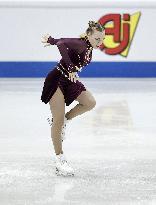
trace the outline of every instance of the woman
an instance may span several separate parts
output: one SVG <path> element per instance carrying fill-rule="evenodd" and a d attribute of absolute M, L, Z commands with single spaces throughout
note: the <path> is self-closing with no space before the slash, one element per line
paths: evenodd
<path fill-rule="evenodd" d="M 62 58 L 52 71 L 50 71 L 46 77 L 41 97 L 41 100 L 46 104 L 49 102 L 51 113 L 53 117 L 52 120 L 51 135 L 55 151 L 55 156 L 56 174 L 69 175 L 74 175 L 74 171 L 67 161 L 65 156 L 62 150 L 62 145 L 61 136 L 63 138 L 65 128 L 67 123 L 69 123 L 71 119 L 88 111 L 95 107 L 96 102 L 93 96 L 85 87 L 79 80 L 78 72 L 81 71 L 83 67 L 89 64 L 92 58 L 92 52 L 93 48 L 98 48 L 102 44 L 104 36 L 104 30 L 100 23 L 92 21 L 89 21 L 89 26 L 84 34 L 79 37 L 81 38 L 66 38 L 54 39 L 48 34 L 43 37 L 42 43 L 46 46 L 53 45 L 57 45 L 58 48 L 62 57 Z M 67 107 L 75 100 L 79 102 L 75 107 L 65 114 L 65 102 Z"/>

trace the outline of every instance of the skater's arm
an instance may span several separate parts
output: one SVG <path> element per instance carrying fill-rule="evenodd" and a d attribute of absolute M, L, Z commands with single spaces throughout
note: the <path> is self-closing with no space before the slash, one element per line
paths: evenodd
<path fill-rule="evenodd" d="M 57 45 L 58 48 L 63 59 L 64 60 L 69 72 L 71 73 L 77 71 L 79 71 L 79 68 L 73 64 L 73 62 L 71 60 L 69 54 L 68 56 L 68 52 L 67 49 L 71 49 L 78 53 L 79 54 L 83 52 L 86 48 L 85 44 L 77 38 L 64 38 L 56 39 L 50 36 L 49 35 L 47 42 L 48 43 L 50 43 L 52 45 Z"/>
<path fill-rule="evenodd" d="M 62 39 L 60 40 L 56 43 L 56 44 L 58 48 L 63 59 L 64 60 L 69 72 L 70 72 L 70 73 L 75 71 L 75 66 L 71 60 L 68 54 L 67 48 L 68 50 L 68 48 Z"/>

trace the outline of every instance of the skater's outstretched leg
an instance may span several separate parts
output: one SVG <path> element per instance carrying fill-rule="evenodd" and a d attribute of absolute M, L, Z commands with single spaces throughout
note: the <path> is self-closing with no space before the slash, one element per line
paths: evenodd
<path fill-rule="evenodd" d="M 56 155 L 63 153 L 62 148 L 61 132 L 64 121 L 65 109 L 65 105 L 64 96 L 58 85 L 58 87 L 56 91 L 52 97 L 49 102 L 50 106 L 50 108 L 53 118 L 53 122 L 51 128 L 51 137 L 53 142 L 54 148 Z"/>
<path fill-rule="evenodd" d="M 95 98 L 94 97 L 91 93 L 90 91 L 86 90 L 87 91 L 82 91 L 80 95 L 76 98 L 76 102 L 77 101 L 80 103 L 78 104 L 68 112 L 65 115 L 69 120 L 88 111 L 94 108 L 96 104 Z"/>

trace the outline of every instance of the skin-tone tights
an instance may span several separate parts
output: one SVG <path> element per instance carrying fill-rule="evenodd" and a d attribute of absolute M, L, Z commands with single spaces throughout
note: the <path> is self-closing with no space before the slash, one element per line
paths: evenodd
<path fill-rule="evenodd" d="M 63 153 L 62 148 L 62 144 L 61 135 L 62 127 L 64 123 L 64 115 L 66 116 L 68 120 L 70 120 L 75 117 L 84 113 L 90 110 L 94 107 L 96 103 L 94 98 L 91 93 L 87 90 L 86 91 L 82 91 L 81 93 L 76 100 L 76 101 L 80 102 L 77 105 L 68 112 L 65 115 L 65 103 L 64 96 L 58 85 L 58 87 L 56 91 L 52 97 L 49 102 L 50 106 L 50 108 L 53 118 L 53 122 L 51 128 L 51 137 L 53 142 L 54 148 L 56 155 Z"/>

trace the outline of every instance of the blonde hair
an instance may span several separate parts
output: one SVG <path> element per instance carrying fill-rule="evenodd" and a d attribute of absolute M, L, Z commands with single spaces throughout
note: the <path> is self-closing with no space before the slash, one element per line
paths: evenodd
<path fill-rule="evenodd" d="M 86 38 L 87 34 L 86 33 L 82 33 L 81 35 L 80 33 L 80 38 Z"/>
<path fill-rule="evenodd" d="M 89 27 L 87 28 L 85 33 L 80 34 L 80 38 L 86 38 L 86 37 L 90 32 L 92 34 L 94 31 L 95 28 L 97 31 L 103 32 L 104 31 L 104 27 L 98 22 L 93 21 L 89 21 L 89 23 L 88 21 Z"/>

